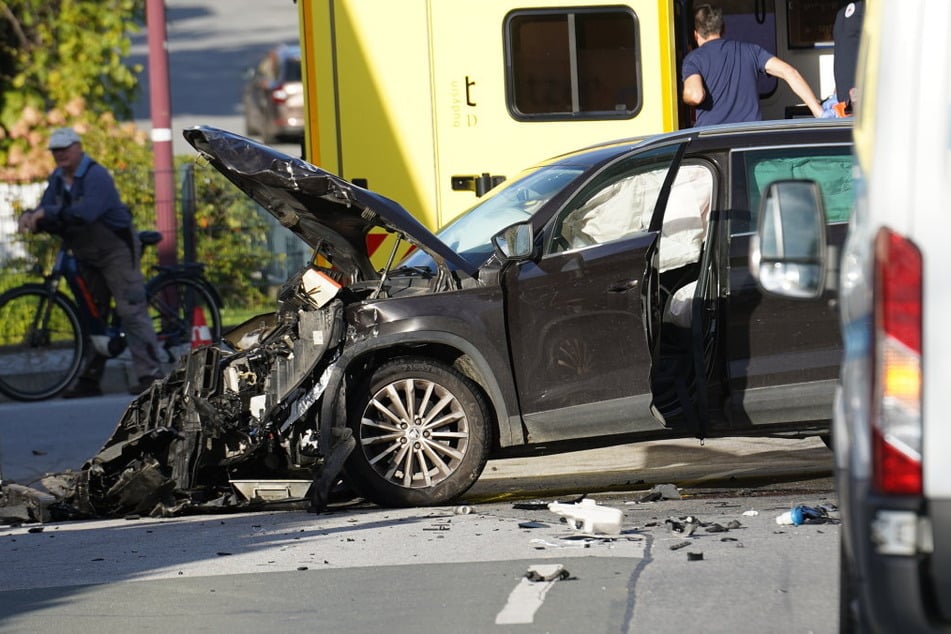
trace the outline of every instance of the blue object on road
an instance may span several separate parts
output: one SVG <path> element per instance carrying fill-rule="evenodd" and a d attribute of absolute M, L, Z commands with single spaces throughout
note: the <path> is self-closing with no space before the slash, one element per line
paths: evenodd
<path fill-rule="evenodd" d="M 801 525 L 809 520 L 825 520 L 829 518 L 828 511 L 823 508 L 817 508 L 804 505 L 798 505 L 776 517 L 777 524 L 784 525 L 792 525 L 797 526 Z"/>
<path fill-rule="evenodd" d="M 812 519 L 824 519 L 827 517 L 827 513 L 821 509 L 803 505 L 797 505 L 790 510 L 790 515 L 793 525 L 797 526 L 802 524 L 806 521 Z"/>

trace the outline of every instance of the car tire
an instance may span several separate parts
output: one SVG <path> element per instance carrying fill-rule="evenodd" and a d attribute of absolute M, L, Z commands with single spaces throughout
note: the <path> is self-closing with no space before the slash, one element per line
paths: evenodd
<path fill-rule="evenodd" d="M 403 507 L 445 504 L 457 498 L 472 486 L 485 467 L 491 438 L 488 410 L 483 394 L 472 381 L 459 372 L 437 361 L 423 358 L 402 358 L 387 362 L 371 372 L 354 393 L 348 423 L 358 443 L 348 459 L 346 470 L 348 481 L 367 498 L 383 506 Z"/>

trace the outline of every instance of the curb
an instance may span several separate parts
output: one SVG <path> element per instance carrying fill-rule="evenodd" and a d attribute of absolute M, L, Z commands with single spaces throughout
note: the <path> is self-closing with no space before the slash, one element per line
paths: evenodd
<path fill-rule="evenodd" d="M 121 356 L 107 361 L 100 386 L 104 394 L 129 394 L 129 388 L 137 382 L 131 361 Z M 0 403 L 18 402 L 0 393 Z M 167 375 L 171 368 L 171 364 L 163 364 L 163 373 Z"/>

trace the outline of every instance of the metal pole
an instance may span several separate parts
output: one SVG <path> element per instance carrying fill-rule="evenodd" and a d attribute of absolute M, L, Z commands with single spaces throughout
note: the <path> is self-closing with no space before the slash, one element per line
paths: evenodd
<path fill-rule="evenodd" d="M 177 233 L 176 226 L 171 122 L 165 5 L 164 0 L 146 0 L 146 18 L 148 39 L 149 63 L 150 108 L 152 123 L 151 139 L 153 144 L 156 217 L 157 228 L 163 234 L 163 240 L 158 246 L 159 264 L 168 265 L 175 264 L 177 259 Z"/>
<path fill-rule="evenodd" d="M 194 163 L 187 163 L 182 166 L 181 179 L 181 205 L 183 252 L 183 259 L 186 264 L 195 262 L 195 230 L 194 232 L 196 198 L 194 168 Z"/>

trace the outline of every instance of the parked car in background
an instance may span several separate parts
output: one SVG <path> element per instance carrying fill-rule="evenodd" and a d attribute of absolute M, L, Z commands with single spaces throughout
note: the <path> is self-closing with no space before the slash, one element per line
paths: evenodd
<path fill-rule="evenodd" d="M 911 3 L 883 0 L 867 4 L 857 85 L 859 97 L 855 133 L 857 175 L 855 209 L 837 276 L 844 351 L 832 433 L 837 488 L 843 525 L 840 584 L 840 632 L 951 632 L 951 437 L 946 390 L 951 383 L 951 328 L 947 325 L 951 299 L 946 276 L 951 267 L 947 238 L 951 231 L 951 165 L 948 140 L 951 134 L 951 5 L 941 0 Z M 823 267 L 833 268 L 840 258 L 823 247 L 822 199 L 814 182 L 784 182 L 771 185 L 769 210 L 753 259 L 761 262 L 763 288 L 783 296 L 827 296 Z"/>
<path fill-rule="evenodd" d="M 496 187 L 435 236 L 398 203 L 238 135 L 204 126 L 185 130 L 186 138 L 209 162 L 314 249 L 313 260 L 282 287 L 278 310 L 226 333 L 221 344 L 193 350 L 178 370 L 132 404 L 96 464 L 107 475 L 82 489 L 86 495 L 114 495 L 116 477 L 129 477 L 129 459 L 171 475 L 179 495 L 221 496 L 233 478 L 318 478 L 311 494 L 317 507 L 345 464 L 346 481 L 382 505 L 434 505 L 455 500 L 477 480 L 489 457 L 518 449 L 554 451 L 664 437 L 759 435 L 796 437 L 827 434 L 841 347 L 836 313 L 829 307 L 761 294 L 749 270 L 748 252 L 763 187 L 775 178 L 812 178 L 822 182 L 830 236 L 842 238 L 851 206 L 852 125 L 835 121 L 796 120 L 696 129 L 596 146 L 549 160 Z M 409 256 L 378 271 L 369 260 L 366 235 L 381 226 L 417 247 Z M 125 510 L 97 497 L 90 506 Z M 185 426 L 177 433 L 165 433 L 171 423 Z"/>
<path fill-rule="evenodd" d="M 269 51 L 255 67 L 248 69 L 242 98 L 245 120 L 245 128 L 248 135 L 257 135 L 265 144 L 280 140 L 303 141 L 305 120 L 300 48 L 296 45 L 281 45 Z"/>

